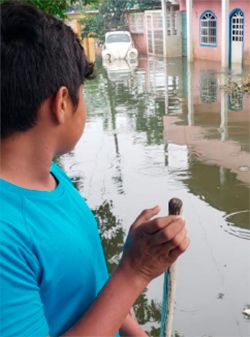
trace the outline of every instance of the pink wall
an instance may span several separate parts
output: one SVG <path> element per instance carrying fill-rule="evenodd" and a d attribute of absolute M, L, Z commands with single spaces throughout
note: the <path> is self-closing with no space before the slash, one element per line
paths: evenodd
<path fill-rule="evenodd" d="M 135 48 L 138 50 L 139 55 L 147 55 L 147 45 L 146 36 L 145 31 L 146 33 L 145 20 L 145 16 L 144 18 L 144 32 L 142 33 L 131 33 L 132 38 L 134 43 Z M 130 32 L 130 27 L 131 19 L 130 15 L 128 13 L 127 19 L 128 17 L 128 24 L 129 30 Z"/>
<path fill-rule="evenodd" d="M 140 56 L 141 55 L 147 55 L 147 49 L 146 38 L 145 34 L 139 34 L 131 33 L 133 40 L 135 48 L 138 50 Z"/>
<path fill-rule="evenodd" d="M 221 61 L 221 0 L 193 0 L 193 28 L 194 56 L 195 58 L 204 59 L 215 61 Z M 200 39 L 199 35 L 200 27 L 200 16 L 205 10 L 210 10 L 216 15 L 217 19 L 217 47 L 210 47 L 200 46 Z M 250 0 L 230 0 L 230 13 L 234 8 L 239 8 L 243 11 L 244 15 L 244 63 L 250 64 Z M 180 10 L 182 11 L 186 10 L 186 0 L 180 0 Z"/>

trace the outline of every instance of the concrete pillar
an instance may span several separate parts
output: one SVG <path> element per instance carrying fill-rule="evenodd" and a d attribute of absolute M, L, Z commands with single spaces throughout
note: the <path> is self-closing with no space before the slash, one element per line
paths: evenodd
<path fill-rule="evenodd" d="M 192 24 L 193 26 L 192 19 L 192 10 L 193 0 L 186 0 L 187 21 L 187 54 L 188 62 L 192 62 L 193 60 L 193 39 Z"/>
<path fill-rule="evenodd" d="M 194 125 L 194 114 L 193 95 L 193 65 L 190 64 L 190 62 L 188 62 L 187 75 L 187 82 L 188 100 L 188 126 L 190 126 Z"/>
<path fill-rule="evenodd" d="M 228 63 L 229 55 L 228 56 L 229 50 L 229 0 L 221 0 L 222 14 L 222 23 L 221 50 L 221 64 L 222 68 L 226 68 L 228 67 Z"/>
<path fill-rule="evenodd" d="M 166 57 L 167 57 L 167 15 L 166 2 L 165 0 L 161 0 L 162 12 L 162 19 L 163 37 L 163 56 Z"/>
<path fill-rule="evenodd" d="M 228 137 L 228 93 L 224 92 L 224 90 L 221 90 L 221 100 L 220 123 L 221 141 L 224 142 Z M 224 85 L 226 84 L 227 80 L 227 76 L 223 73 L 221 75 L 221 84 Z"/>

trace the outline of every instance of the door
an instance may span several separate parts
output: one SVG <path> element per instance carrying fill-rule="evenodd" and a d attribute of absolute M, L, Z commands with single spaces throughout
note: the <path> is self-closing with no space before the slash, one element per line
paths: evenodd
<path fill-rule="evenodd" d="M 235 9 L 232 13 L 230 17 L 230 34 L 231 38 L 230 45 L 230 59 L 232 64 L 236 63 L 237 64 L 242 64 L 243 56 L 243 51 L 244 29 L 244 17 L 243 12 L 239 9 Z"/>

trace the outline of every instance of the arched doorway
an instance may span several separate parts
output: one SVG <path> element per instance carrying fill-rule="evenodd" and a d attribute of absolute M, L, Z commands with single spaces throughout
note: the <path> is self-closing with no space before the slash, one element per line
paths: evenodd
<path fill-rule="evenodd" d="M 230 38 L 229 59 L 229 63 L 232 64 L 242 64 L 243 59 L 243 55 L 244 33 L 244 15 L 241 9 L 237 8 L 232 11 L 230 15 Z"/>

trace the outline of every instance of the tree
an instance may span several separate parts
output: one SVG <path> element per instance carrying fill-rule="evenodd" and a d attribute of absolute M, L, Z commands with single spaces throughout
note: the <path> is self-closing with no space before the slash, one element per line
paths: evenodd
<path fill-rule="evenodd" d="M 100 0 L 99 5 L 99 10 L 100 14 L 103 18 L 104 30 L 107 31 L 113 28 L 125 28 L 127 24 L 126 21 L 126 13 L 132 10 L 142 11 L 152 9 L 156 9 L 161 8 L 161 0 L 144 0 L 142 1 L 138 0 Z"/>
<path fill-rule="evenodd" d="M 65 12 L 69 7 L 69 6 L 73 5 L 82 6 L 91 4 L 96 3 L 94 4 L 98 3 L 98 0 L 24 0 L 19 2 L 25 2 L 33 5 L 45 12 L 59 17 L 64 18 L 66 17 Z M 0 4 L 6 2 L 6 0 L 0 0 Z"/>

